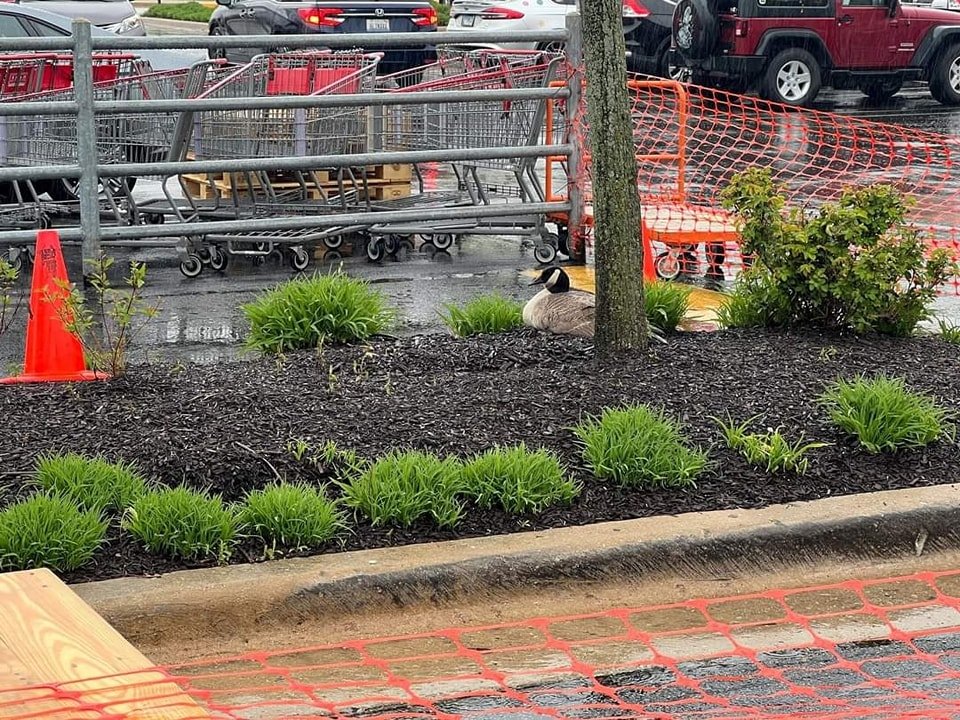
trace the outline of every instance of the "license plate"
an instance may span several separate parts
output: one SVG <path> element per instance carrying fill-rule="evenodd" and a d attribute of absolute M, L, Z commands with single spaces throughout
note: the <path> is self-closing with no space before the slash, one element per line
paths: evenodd
<path fill-rule="evenodd" d="M 472 15 L 463 15 L 460 19 L 461 26 L 466 27 L 473 27 L 475 23 L 476 16 Z"/>
<path fill-rule="evenodd" d="M 366 24 L 366 30 L 369 32 L 385 32 L 390 30 L 390 19 L 378 18 L 376 19 L 367 19 Z"/>

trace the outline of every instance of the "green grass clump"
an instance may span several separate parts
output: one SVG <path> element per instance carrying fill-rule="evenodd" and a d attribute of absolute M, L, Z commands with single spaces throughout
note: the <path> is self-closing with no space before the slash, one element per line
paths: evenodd
<path fill-rule="evenodd" d="M 256 535 L 268 543 L 287 548 L 317 548 L 330 540 L 344 527 L 341 514 L 334 503 L 316 489 L 308 486 L 279 483 L 249 493 L 239 513 L 239 520 L 244 531 Z"/>
<path fill-rule="evenodd" d="M 362 341 L 388 327 L 394 316 L 381 293 L 370 288 L 367 282 L 350 277 L 339 271 L 330 274 L 296 278 L 280 284 L 241 308 L 251 325 L 251 332 L 247 340 L 248 346 L 264 352 L 277 353 L 298 349 L 315 348 L 326 340 L 344 343 Z"/>
<path fill-rule="evenodd" d="M 192 0 L 188 2 L 169 4 L 158 4 L 150 6 L 144 15 L 148 17 L 204 23 L 208 23 L 214 9 Z"/>
<path fill-rule="evenodd" d="M 125 517 L 124 527 L 141 541 L 149 551 L 171 557 L 188 559 L 207 557 L 215 554 L 221 558 L 226 558 L 237 533 L 238 523 L 236 515 L 223 505 L 222 499 L 183 487 L 176 487 L 149 492 L 138 500 Z"/>
<path fill-rule="evenodd" d="M 830 385 L 820 397 L 820 402 L 827 410 L 832 421 L 844 431 L 857 437 L 864 448 L 873 453 L 890 452 L 902 449 L 922 447 L 944 436 L 954 437 L 955 428 L 948 420 L 947 413 L 930 398 L 910 391 L 902 379 L 879 375 L 870 379 L 860 376 L 853 380 L 840 379 Z"/>
<path fill-rule="evenodd" d="M 82 511 L 68 498 L 44 493 L 10 506 L 0 513 L 0 572 L 45 567 L 62 572 L 80 568 L 89 562 L 102 543 L 107 529 L 107 524 L 96 511 Z"/>
<path fill-rule="evenodd" d="M 441 527 L 453 527 L 461 520 L 462 508 L 458 495 L 461 485 L 459 462 L 452 458 L 441 459 L 435 455 L 418 451 L 402 451 L 394 450 L 370 465 L 360 473 L 341 485 L 345 504 L 360 511 L 375 525 L 394 524 L 407 527 L 423 516 L 429 516 Z"/>
<path fill-rule="evenodd" d="M 649 324 L 664 333 L 674 332 L 689 310 L 691 288 L 679 284 L 667 282 L 656 281 L 645 284 L 644 291 L 645 312 Z"/>
<path fill-rule="evenodd" d="M 619 409 L 605 408 L 599 418 L 589 418 L 572 429 L 583 445 L 583 458 L 599 479 L 609 479 L 627 487 L 647 487 L 651 486 L 680 487 L 693 484 L 707 464 L 706 454 L 701 450 L 687 448 L 679 423 L 667 417 L 663 411 L 653 410 L 640 404 Z"/>
<path fill-rule="evenodd" d="M 510 448 L 494 447 L 465 464 L 462 471 L 463 494 L 472 498 L 482 507 L 492 507 L 498 504 L 511 514 L 537 513 L 549 506 L 560 503 L 569 504 L 580 492 L 581 488 L 573 481 L 567 478 L 557 457 L 543 449 L 533 451 L 522 444 Z"/>
<path fill-rule="evenodd" d="M 440 313 L 441 320 L 458 336 L 463 337 L 485 333 L 497 333 L 523 326 L 522 306 L 518 303 L 498 295 L 486 295 L 472 299 L 462 307 L 451 304 L 444 305 L 445 313 Z"/>
<path fill-rule="evenodd" d="M 37 458 L 34 480 L 46 491 L 66 497 L 76 503 L 81 509 L 104 513 L 113 511 L 121 512 L 130 507 L 148 491 L 148 484 L 133 464 L 119 463 L 110 463 L 101 457 L 88 458 L 74 453 L 64 454 L 46 454 Z"/>
<path fill-rule="evenodd" d="M 735 426 L 732 421 L 725 422 L 714 418 L 723 433 L 727 446 L 743 455 L 753 465 L 765 467 L 768 472 L 790 471 L 800 475 L 806 473 L 809 463 L 806 453 L 817 448 L 826 447 L 828 443 L 817 442 L 803 443 L 803 436 L 796 442 L 792 444 L 783 436 L 779 429 L 769 430 L 765 433 L 750 433 L 747 428 L 755 418 Z"/>
<path fill-rule="evenodd" d="M 939 331 L 942 339 L 951 344 L 960 345 L 960 326 L 951 324 L 941 319 L 938 322 Z"/>

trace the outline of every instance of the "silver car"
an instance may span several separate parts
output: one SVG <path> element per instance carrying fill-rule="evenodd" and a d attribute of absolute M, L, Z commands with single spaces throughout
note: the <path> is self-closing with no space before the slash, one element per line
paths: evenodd
<path fill-rule="evenodd" d="M 129 0 L 24 0 L 20 4 L 71 18 L 84 18 L 103 30 L 122 35 L 142 36 L 146 34 L 142 20 Z"/>

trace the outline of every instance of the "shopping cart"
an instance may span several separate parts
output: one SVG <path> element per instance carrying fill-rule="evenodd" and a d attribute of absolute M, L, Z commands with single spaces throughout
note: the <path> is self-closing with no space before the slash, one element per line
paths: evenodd
<path fill-rule="evenodd" d="M 174 161 L 351 154 L 369 150 L 368 107 L 359 105 L 352 107 L 222 110 L 180 114 L 169 159 Z M 179 222 L 269 217 L 274 215 L 323 214 L 351 209 L 364 197 L 364 177 L 347 168 L 336 172 L 336 188 L 330 189 L 324 168 L 282 174 L 263 171 L 205 175 L 210 197 L 207 201 L 194 198 L 188 181 L 196 176 L 176 176 L 186 203 L 179 202 L 171 188 L 174 177 L 164 179 L 163 188 L 170 210 Z M 266 97 L 284 95 L 358 94 L 373 91 L 380 53 L 324 52 L 289 53 L 258 56 L 197 96 L 204 99 Z M 324 239 L 328 247 L 338 247 L 343 230 L 336 229 L 259 234 L 233 233 L 215 235 L 201 233 L 186 240 L 180 249 L 182 273 L 195 278 L 206 264 L 218 271 L 225 269 L 230 255 L 245 255 L 261 260 L 272 254 L 286 254 L 293 269 L 304 270 L 311 261 L 307 247 Z"/>
<path fill-rule="evenodd" d="M 23 97 L 45 91 L 72 87 L 74 68 L 72 55 L 55 53 L 33 52 L 20 54 L 10 53 L 0 54 L 0 101 Z M 123 53 L 99 53 L 92 56 L 94 83 L 110 82 L 119 78 L 146 74 L 150 71 L 149 64 L 135 55 Z"/>
<path fill-rule="evenodd" d="M 546 100 L 536 99 L 448 101 L 388 107 L 383 125 L 382 148 L 389 151 L 474 149 L 538 145 L 542 137 Z M 445 73 L 423 73 L 423 82 L 396 88 L 393 92 L 436 92 L 450 90 L 487 90 L 547 87 L 562 74 L 562 58 L 545 52 L 473 50 L 469 51 L 449 51 L 437 61 Z M 542 202 L 546 196 L 536 171 L 537 158 L 510 158 L 451 163 L 457 187 L 455 191 L 425 192 L 419 167 L 420 193 L 402 200 L 376 203 L 371 210 L 393 210 L 403 206 L 429 208 Z M 433 222 L 425 212 L 423 222 L 371 226 L 366 250 L 370 260 L 379 260 L 415 234 L 444 251 L 463 233 L 518 236 L 533 243 L 537 260 L 546 263 L 556 258 L 557 236 L 546 230 L 543 217 L 535 214 L 471 220 Z"/>

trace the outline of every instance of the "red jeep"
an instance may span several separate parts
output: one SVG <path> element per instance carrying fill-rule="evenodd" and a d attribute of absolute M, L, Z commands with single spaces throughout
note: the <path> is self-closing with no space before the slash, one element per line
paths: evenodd
<path fill-rule="evenodd" d="M 880 100 L 896 95 L 905 80 L 927 80 L 933 98 L 946 105 L 960 105 L 960 13 L 902 4 L 897 0 L 679 0 L 673 16 L 672 40 L 677 63 L 692 70 L 694 82 L 737 90 L 756 90 L 768 100 L 799 106 L 810 105 L 823 85 L 839 89 L 858 88 L 871 99 Z"/>

